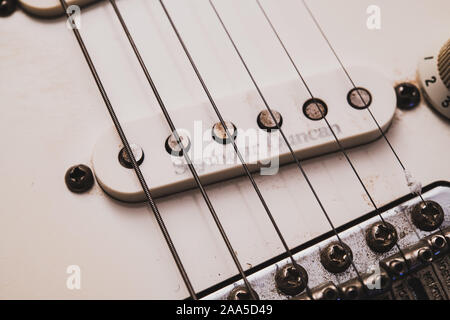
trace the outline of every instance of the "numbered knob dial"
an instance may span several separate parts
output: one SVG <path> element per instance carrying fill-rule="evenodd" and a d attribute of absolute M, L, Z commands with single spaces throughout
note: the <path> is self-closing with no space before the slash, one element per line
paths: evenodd
<path fill-rule="evenodd" d="M 419 69 L 418 71 L 420 84 L 425 97 L 432 106 L 445 117 L 450 119 L 450 40 L 433 56 L 428 56 L 423 58 L 419 65 Z"/>

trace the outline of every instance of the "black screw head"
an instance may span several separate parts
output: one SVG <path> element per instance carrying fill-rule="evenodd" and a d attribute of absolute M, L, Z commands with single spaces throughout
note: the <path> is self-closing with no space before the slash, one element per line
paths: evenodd
<path fill-rule="evenodd" d="M 353 259 L 352 252 L 349 246 L 344 243 L 338 242 L 332 242 L 320 251 L 320 256 L 321 262 L 325 269 L 333 273 L 339 273 L 345 271 L 350 265 Z"/>
<path fill-rule="evenodd" d="M 308 276 L 306 270 L 298 264 L 294 265 L 291 262 L 278 270 L 275 276 L 275 281 L 278 289 L 284 294 L 293 296 L 298 294 L 302 292 L 306 288 L 308 281 Z"/>
<path fill-rule="evenodd" d="M 398 236 L 395 228 L 392 224 L 385 222 L 380 221 L 375 223 L 369 227 L 366 231 L 366 241 L 369 247 L 375 252 L 379 253 L 383 253 L 389 251 L 396 243 L 398 239 Z"/>
<path fill-rule="evenodd" d="M 232 290 L 228 296 L 228 300 L 253 300 L 251 295 L 249 291 L 246 286 L 237 286 Z M 256 292 L 253 289 L 253 292 L 257 299 L 259 300 L 259 298 Z"/>
<path fill-rule="evenodd" d="M 17 6 L 17 0 L 0 0 L 0 15 L 1 17 L 5 17 L 11 15 L 15 10 Z"/>
<path fill-rule="evenodd" d="M 77 193 L 82 193 L 87 191 L 93 186 L 94 182 L 94 177 L 92 172 L 90 168 L 83 164 L 79 164 L 71 167 L 68 169 L 65 175 L 65 181 L 67 186 L 70 191 Z"/>
<path fill-rule="evenodd" d="M 395 87 L 395 90 L 397 98 L 397 108 L 404 110 L 409 110 L 415 107 L 419 104 L 420 100 L 420 92 L 418 88 L 414 85 L 410 83 L 401 83 Z"/>
<path fill-rule="evenodd" d="M 424 231 L 432 231 L 436 229 L 441 225 L 444 220 L 444 213 L 442 207 L 436 202 L 430 200 L 426 200 L 428 201 L 421 202 L 414 206 L 411 216 L 413 222 L 415 226 Z"/>

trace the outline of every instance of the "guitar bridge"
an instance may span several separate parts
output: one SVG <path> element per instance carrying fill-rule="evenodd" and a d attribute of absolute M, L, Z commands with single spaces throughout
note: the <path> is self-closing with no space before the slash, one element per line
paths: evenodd
<path fill-rule="evenodd" d="M 331 232 L 293 250 L 295 260 L 308 272 L 308 284 L 309 290 L 295 296 L 287 295 L 281 291 L 276 282 L 276 274 L 291 261 L 284 256 L 280 256 L 275 263 L 264 263 L 249 270 L 248 280 L 261 299 L 327 300 L 344 299 L 437 300 L 448 300 L 450 296 L 450 185 L 446 183 L 436 183 L 425 188 L 424 199 L 433 201 L 439 204 L 445 216 L 441 226 L 433 231 L 423 231 L 416 226 L 412 217 L 414 209 L 422 203 L 420 198 L 410 195 L 381 209 L 384 221 L 394 226 L 398 235 L 397 247 L 393 247 L 387 252 L 377 253 L 367 245 L 366 234 L 369 227 L 381 220 L 379 215 L 372 213 L 337 229 L 340 237 L 353 251 L 353 262 L 360 275 L 350 267 L 343 272 L 333 273 L 325 269 L 320 262 L 320 251 L 336 239 Z M 228 299 L 232 291 L 244 286 L 242 282 L 230 279 L 218 285 L 202 292 L 204 299 Z"/>

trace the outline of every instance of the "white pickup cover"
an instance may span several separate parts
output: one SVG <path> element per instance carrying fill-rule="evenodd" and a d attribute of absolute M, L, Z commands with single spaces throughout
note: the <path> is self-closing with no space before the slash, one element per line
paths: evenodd
<path fill-rule="evenodd" d="M 124 123 L 123 127 L 129 141 L 142 147 L 145 157 L 140 167 L 154 196 L 158 197 L 186 190 L 195 187 L 195 182 L 182 157 L 171 156 L 166 150 L 165 141 L 171 133 L 166 121 L 162 115 Z M 272 109 L 280 112 L 283 118 L 282 128 L 297 156 L 302 159 L 320 155 L 338 150 L 338 146 L 324 120 L 313 121 L 304 116 L 303 105 L 309 97 L 302 83 L 298 79 L 287 83 L 262 89 L 264 94 L 272 97 L 271 101 L 277 101 L 276 105 L 271 105 Z M 268 154 L 256 158 L 266 164 L 270 163 L 276 168 L 278 159 L 280 164 L 294 162 L 293 158 L 281 137 L 276 131 L 268 133 L 258 127 L 256 120 L 258 115 L 265 107 L 255 90 L 226 98 L 217 99 L 216 103 L 224 118 L 234 123 L 238 130 L 236 142 L 241 152 L 247 159 L 253 172 L 260 169 L 261 163 L 253 157 L 273 137 Z M 210 104 L 205 102 L 204 104 L 182 109 L 172 114 L 178 131 L 184 131 L 190 134 L 191 146 L 188 153 L 193 161 L 203 183 L 208 184 L 244 174 L 240 161 L 236 158 L 230 163 L 214 163 L 218 158 L 211 156 L 219 154 L 223 149 L 227 155 L 234 155 L 233 145 L 228 144 L 224 147 L 212 139 L 210 128 L 219 121 Z M 306 78 L 307 83 L 319 83 L 326 77 L 326 83 L 333 83 L 337 85 L 325 87 L 314 95 L 326 102 L 328 109 L 327 119 L 341 142 L 347 148 L 370 142 L 381 135 L 367 110 L 359 110 L 351 107 L 347 101 L 347 95 L 350 88 L 342 76 L 342 71 L 338 69 Z M 97 179 L 104 190 L 114 198 L 125 201 L 141 201 L 145 199 L 144 194 L 133 170 L 123 167 L 118 160 L 118 155 L 123 146 L 114 128 L 110 128 L 98 140 L 92 158 L 93 165 Z M 393 117 L 396 102 L 395 93 L 389 80 L 373 70 L 360 67 L 352 67 L 351 73 L 364 81 L 360 81 L 360 86 L 369 90 L 372 96 L 371 110 L 383 130 L 387 129 Z M 257 139 L 248 138 L 255 132 Z M 262 173 L 269 174 L 276 173 L 276 170 Z M 279 159 L 276 145 L 279 141 Z"/>

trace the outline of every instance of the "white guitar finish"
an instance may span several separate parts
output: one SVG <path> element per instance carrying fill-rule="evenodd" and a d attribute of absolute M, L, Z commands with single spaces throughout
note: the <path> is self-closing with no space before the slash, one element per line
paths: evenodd
<path fill-rule="evenodd" d="M 187 293 L 151 211 L 146 206 L 125 204 L 111 199 L 97 185 L 87 194 L 73 194 L 67 190 L 63 178 L 68 167 L 77 163 L 89 163 L 98 136 L 112 124 L 71 30 L 67 29 L 65 19 L 39 20 L 19 11 L 0 22 L 5 33 L 0 38 L 1 97 L 2 103 L 0 126 L 3 137 L 0 168 L 2 200 L 0 204 L 0 298 L 185 298 Z M 345 65 L 362 65 L 378 69 L 387 75 L 391 82 L 414 81 L 417 62 L 428 51 L 444 43 L 450 26 L 448 1 L 337 1 L 315 0 L 308 3 Z M 81 11 L 81 31 L 121 123 L 159 114 L 159 108 L 108 2 L 100 2 Z M 149 0 L 117 1 L 177 127 L 187 126 L 179 109 L 198 104 L 208 108 L 207 100 L 157 1 Z M 178 251 L 196 290 L 200 291 L 237 273 L 199 192 L 194 190 L 160 198 L 157 203 Z M 218 99 L 254 89 L 207 2 L 202 0 L 182 1 L 167 0 L 167 5 L 214 97 Z M 250 268 L 284 251 L 247 177 L 242 177 L 206 187 L 212 202 L 244 267 Z M 450 124 L 423 103 L 411 111 L 397 111 L 387 135 L 406 167 L 425 185 L 438 180 L 450 180 L 449 159 Z M 216 0 L 216 4 L 257 80 L 263 88 L 293 80 L 301 84 L 254 1 Z M 293 247 L 331 230 L 296 165 L 287 165 L 275 176 L 254 176 L 289 245 Z M 336 153 L 304 161 L 304 167 L 334 223 L 339 226 L 373 209 L 342 154 Z M 310 75 L 340 67 L 299 0 L 274 1 L 264 0 L 263 4 L 304 74 Z M 349 150 L 349 155 L 378 206 L 409 193 L 403 173 L 383 139 Z M 66 286 L 68 265 L 79 265 L 82 273 L 81 290 L 69 290 Z M 381 7 L 381 30 L 368 30 L 366 9 L 371 3 Z M 324 81 L 311 83 L 312 90 L 319 98 L 337 83 Z M 352 87 L 342 71 L 339 86 Z M 269 104 L 277 106 L 277 96 L 268 93 Z M 356 85 L 364 80 L 354 74 Z M 298 106 L 305 102 L 298 97 Z"/>

